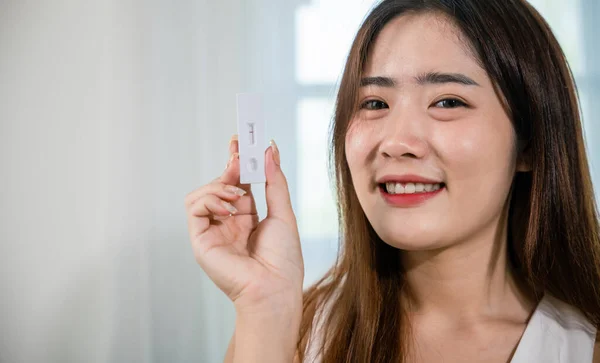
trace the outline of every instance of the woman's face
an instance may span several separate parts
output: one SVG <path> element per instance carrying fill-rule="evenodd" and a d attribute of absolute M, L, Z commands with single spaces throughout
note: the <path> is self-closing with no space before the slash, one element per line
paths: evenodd
<path fill-rule="evenodd" d="M 345 152 L 356 193 L 368 219 L 380 237 L 388 244 L 406 250 L 425 250 L 445 247 L 476 236 L 498 221 L 506 201 L 517 165 L 516 139 L 512 125 L 487 75 L 459 36 L 459 30 L 439 15 L 404 15 L 387 24 L 371 49 L 368 62 L 364 70 L 359 97 L 361 108 L 354 116 L 346 136 Z"/>

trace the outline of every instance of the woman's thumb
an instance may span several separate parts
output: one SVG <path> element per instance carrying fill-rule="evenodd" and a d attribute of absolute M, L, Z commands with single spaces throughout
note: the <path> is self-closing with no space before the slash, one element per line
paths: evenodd
<path fill-rule="evenodd" d="M 267 209 L 267 216 L 280 218 L 295 225 L 296 221 L 292 208 L 288 186 L 286 178 L 280 166 L 280 157 L 278 148 L 275 142 L 271 139 L 270 146 L 265 153 L 265 165 L 266 183 L 265 190 Z"/>

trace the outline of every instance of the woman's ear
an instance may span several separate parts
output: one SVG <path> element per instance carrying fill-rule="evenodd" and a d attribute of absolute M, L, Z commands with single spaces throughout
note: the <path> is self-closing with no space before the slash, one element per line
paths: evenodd
<path fill-rule="evenodd" d="M 518 148 L 518 152 L 516 170 L 518 172 L 531 172 L 532 168 L 531 151 L 530 142 L 523 142 Z"/>

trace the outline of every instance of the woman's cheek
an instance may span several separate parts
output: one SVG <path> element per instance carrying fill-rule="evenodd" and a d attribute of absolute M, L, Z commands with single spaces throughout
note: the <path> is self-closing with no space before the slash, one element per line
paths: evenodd
<path fill-rule="evenodd" d="M 514 166 L 513 158 L 515 158 L 512 128 L 500 129 L 496 127 L 491 127 L 480 120 L 477 122 L 471 122 L 469 127 L 462 127 L 451 132 L 447 129 L 445 134 L 439 137 L 437 141 L 439 146 L 437 150 L 443 150 L 440 156 L 445 167 L 449 184 L 449 190 L 459 194 L 465 191 L 472 195 L 478 194 L 477 191 L 484 193 L 497 193 L 504 190 L 511 179 L 511 171 Z M 499 122 L 504 120 L 494 120 Z"/>
<path fill-rule="evenodd" d="M 440 157 L 448 167 L 448 172 L 453 172 L 458 173 L 458 176 L 467 177 L 473 174 L 478 174 L 481 170 L 481 166 L 493 164 L 499 156 L 505 155 L 506 151 L 502 149 L 501 144 L 505 143 L 503 135 L 494 132 L 488 127 L 484 127 L 483 122 L 473 122 L 473 120 L 464 120 L 464 122 L 450 122 L 446 124 L 442 124 L 432 141 L 434 150 L 437 150 Z"/>
<path fill-rule="evenodd" d="M 367 156 L 371 147 L 370 143 L 373 143 L 376 129 L 367 122 L 357 120 L 351 124 L 347 132 L 345 146 L 346 156 L 350 167 L 352 170 L 353 165 L 357 165 L 366 163 Z"/>

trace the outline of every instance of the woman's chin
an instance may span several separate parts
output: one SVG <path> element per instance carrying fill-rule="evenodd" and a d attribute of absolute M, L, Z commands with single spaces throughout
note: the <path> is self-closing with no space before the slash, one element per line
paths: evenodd
<path fill-rule="evenodd" d="M 378 233 L 379 237 L 387 244 L 398 249 L 408 251 L 417 251 L 434 250 L 446 247 L 447 242 L 441 237 L 439 231 L 435 233 L 430 233 L 420 230 L 409 233 L 405 230 L 400 232 L 389 231 L 389 232 Z"/>

